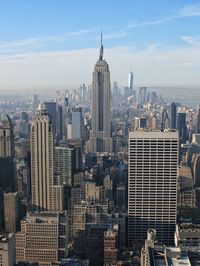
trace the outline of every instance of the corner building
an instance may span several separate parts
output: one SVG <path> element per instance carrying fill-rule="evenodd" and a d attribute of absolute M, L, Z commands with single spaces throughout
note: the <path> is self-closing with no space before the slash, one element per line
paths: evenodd
<path fill-rule="evenodd" d="M 158 238 L 163 244 L 171 244 L 173 243 L 177 211 L 177 180 L 178 158 L 178 132 L 174 130 L 156 131 L 144 130 L 137 130 L 129 133 L 129 166 L 128 189 L 128 240 L 130 246 L 144 243 L 146 232 L 150 227 L 156 229 Z"/>

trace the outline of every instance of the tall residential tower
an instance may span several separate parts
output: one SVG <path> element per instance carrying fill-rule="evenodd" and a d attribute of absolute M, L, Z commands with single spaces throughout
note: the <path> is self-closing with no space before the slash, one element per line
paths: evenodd
<path fill-rule="evenodd" d="M 111 92 L 110 75 L 109 66 L 103 58 L 103 53 L 102 34 L 101 37 L 101 45 L 99 59 L 96 64 L 94 69 L 93 76 L 93 87 L 92 110 L 92 130 L 90 138 L 89 149 L 90 152 L 112 152 L 111 124 L 110 118 L 111 104 Z"/>

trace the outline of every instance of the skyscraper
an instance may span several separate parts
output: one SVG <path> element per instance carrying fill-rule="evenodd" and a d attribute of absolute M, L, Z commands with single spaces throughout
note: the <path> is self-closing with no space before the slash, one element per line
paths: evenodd
<path fill-rule="evenodd" d="M 81 140 L 82 138 L 82 129 L 83 125 L 82 114 L 82 108 L 77 106 L 78 107 L 72 107 L 72 139 L 77 140 Z"/>
<path fill-rule="evenodd" d="M 200 133 L 200 105 L 198 105 L 197 108 L 197 133 Z"/>
<path fill-rule="evenodd" d="M 133 73 L 131 72 L 129 72 L 128 77 L 128 85 L 130 92 L 130 96 L 132 94 L 133 90 Z"/>
<path fill-rule="evenodd" d="M 164 132 L 160 131 L 137 130 L 129 133 L 129 166 L 128 189 L 128 229 L 129 243 L 130 247 L 134 243 L 142 243 L 145 239 L 146 231 L 150 228 L 155 228 L 158 235 L 158 239 L 164 243 L 168 244 L 173 242 L 173 237 L 175 229 L 176 220 L 177 194 L 177 177 L 178 155 L 178 132 L 176 131 L 165 130 Z"/>
<path fill-rule="evenodd" d="M 0 157 L 7 157 L 14 156 L 14 127 L 11 119 L 8 115 L 0 121 Z"/>
<path fill-rule="evenodd" d="M 187 134 L 186 119 L 186 113 L 181 113 L 183 112 L 179 113 L 178 112 L 177 121 L 177 129 L 179 133 L 180 142 L 181 144 L 186 143 L 187 138 Z"/>
<path fill-rule="evenodd" d="M 92 110 L 92 130 L 89 144 L 89 148 L 90 152 L 112 152 L 112 144 L 110 119 L 111 101 L 111 92 L 110 75 L 109 66 L 103 58 L 103 53 L 102 34 L 101 36 L 101 45 L 99 59 L 96 64 L 94 69 L 93 76 L 93 87 Z"/>
<path fill-rule="evenodd" d="M 44 104 L 39 104 L 38 111 L 33 120 L 31 124 L 31 137 L 30 135 L 31 143 L 31 165 L 32 197 L 32 204 L 37 208 L 42 209 L 49 210 L 53 209 L 53 191 L 52 191 L 54 172 L 54 133 L 52 125 L 49 114 L 46 112 Z"/>
<path fill-rule="evenodd" d="M 175 129 L 176 127 L 177 112 L 177 108 L 175 103 L 173 103 L 175 102 L 171 103 L 170 108 L 170 127 L 171 129 Z"/>

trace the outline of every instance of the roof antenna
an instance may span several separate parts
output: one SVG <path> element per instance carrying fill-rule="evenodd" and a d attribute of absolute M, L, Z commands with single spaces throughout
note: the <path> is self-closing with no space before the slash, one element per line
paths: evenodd
<path fill-rule="evenodd" d="M 102 61 L 103 59 L 103 40 L 102 27 L 101 28 L 101 42 L 100 51 L 99 60 Z"/>

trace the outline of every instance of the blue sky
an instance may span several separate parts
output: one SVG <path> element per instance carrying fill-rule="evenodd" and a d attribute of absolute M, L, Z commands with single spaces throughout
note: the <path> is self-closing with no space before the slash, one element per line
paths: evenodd
<path fill-rule="evenodd" d="M 16 0 L 1 1 L 0 10 L 0 88 L 39 87 L 57 86 L 64 87 L 78 87 L 82 82 L 91 83 L 93 66 L 98 56 L 100 33 L 102 26 L 104 39 L 105 57 L 110 66 L 112 80 L 118 80 L 121 86 L 126 86 L 128 70 L 133 69 L 135 76 L 135 83 L 139 85 L 162 86 L 196 86 L 200 85 L 200 76 L 198 72 L 200 65 L 200 1 L 186 0 L 104 0 L 99 1 L 91 0 L 67 0 Z"/>

